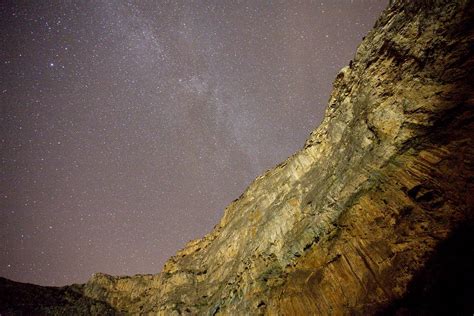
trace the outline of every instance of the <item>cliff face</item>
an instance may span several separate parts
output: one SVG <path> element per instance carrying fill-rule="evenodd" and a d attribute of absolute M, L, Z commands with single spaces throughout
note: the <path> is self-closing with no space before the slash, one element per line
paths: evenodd
<path fill-rule="evenodd" d="M 397 1 L 385 11 L 359 47 L 353 61 L 338 74 L 323 123 L 309 136 L 303 149 L 254 181 L 240 197 L 228 206 L 220 223 L 204 238 L 191 242 L 168 261 L 160 274 L 119 277 L 97 274 L 86 284 L 74 287 L 88 299 L 107 304 L 122 313 L 185 314 L 359 314 L 460 311 L 472 313 L 474 250 L 473 244 L 474 164 L 474 1 L 438 1 Z"/>

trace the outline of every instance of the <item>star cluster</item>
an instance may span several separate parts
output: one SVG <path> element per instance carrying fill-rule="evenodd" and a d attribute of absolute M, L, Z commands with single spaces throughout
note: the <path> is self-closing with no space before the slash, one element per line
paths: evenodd
<path fill-rule="evenodd" d="M 158 273 L 165 261 L 188 241 L 209 232 L 222 215 L 226 205 L 239 196 L 255 177 L 301 148 L 307 136 L 322 118 L 334 76 L 353 56 L 357 45 L 386 5 L 388 1 L 351 1 L 35 1 L 27 2 L 3 1 L 0 5 L 1 20 L 0 83 L 1 178 L 0 189 L 0 275 L 19 281 L 48 285 L 59 285 L 86 281 L 94 271 L 115 274 Z"/>

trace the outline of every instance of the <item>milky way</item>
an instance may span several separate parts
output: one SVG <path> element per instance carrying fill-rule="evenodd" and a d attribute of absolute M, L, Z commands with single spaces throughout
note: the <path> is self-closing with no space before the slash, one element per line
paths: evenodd
<path fill-rule="evenodd" d="M 187 242 L 208 233 L 222 216 L 225 206 L 240 195 L 252 180 L 302 147 L 306 138 L 322 119 L 333 80 L 340 68 L 348 64 L 362 38 L 371 28 L 388 1 L 342 1 L 130 1 L 5 1 L 1 2 L 0 98 L 1 106 L 0 275 L 14 280 L 47 285 L 58 285 L 86 281 L 95 271 L 116 274 L 158 273 L 165 261 Z"/>

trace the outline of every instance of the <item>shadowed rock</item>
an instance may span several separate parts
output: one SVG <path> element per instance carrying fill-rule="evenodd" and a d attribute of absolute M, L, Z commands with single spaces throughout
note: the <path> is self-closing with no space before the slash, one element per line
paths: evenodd
<path fill-rule="evenodd" d="M 116 315 L 116 311 L 107 303 L 86 297 L 82 292 L 82 286 L 78 285 L 73 285 L 65 287 L 46 287 L 30 284 L 21 283 L 8 280 L 4 278 L 0 278 L 0 315 L 9 315 Z"/>

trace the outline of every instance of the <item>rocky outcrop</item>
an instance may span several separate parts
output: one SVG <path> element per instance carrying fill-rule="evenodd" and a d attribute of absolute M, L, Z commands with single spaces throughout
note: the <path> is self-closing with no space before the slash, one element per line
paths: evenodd
<path fill-rule="evenodd" d="M 111 305 L 118 313 L 183 314 L 267 314 L 271 315 L 413 313 L 435 314 L 446 311 L 473 312 L 473 244 L 474 160 L 474 1 L 426 1 L 397 1 L 385 11 L 359 47 L 353 61 L 338 74 L 323 122 L 309 137 L 303 149 L 254 181 L 241 196 L 227 207 L 220 223 L 204 238 L 189 243 L 165 264 L 163 271 L 157 275 L 115 277 L 98 274 L 79 289 L 85 297 Z"/>

